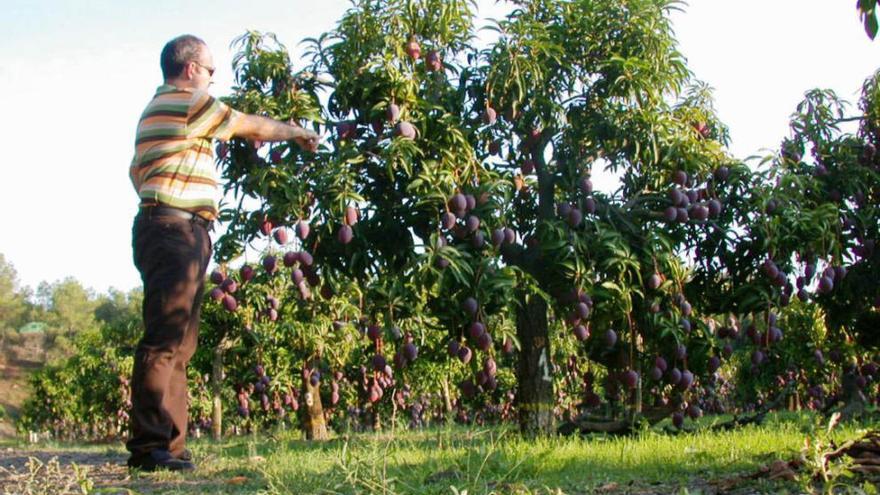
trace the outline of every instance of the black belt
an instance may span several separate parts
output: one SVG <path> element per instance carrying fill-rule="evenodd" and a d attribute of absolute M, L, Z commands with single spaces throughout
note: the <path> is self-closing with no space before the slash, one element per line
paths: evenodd
<path fill-rule="evenodd" d="M 169 217 L 174 217 L 184 219 L 201 225 L 207 229 L 211 228 L 214 223 L 200 216 L 184 210 L 176 208 L 164 206 L 145 206 L 140 208 L 139 214 L 145 218 L 160 217 L 164 216 Z"/>

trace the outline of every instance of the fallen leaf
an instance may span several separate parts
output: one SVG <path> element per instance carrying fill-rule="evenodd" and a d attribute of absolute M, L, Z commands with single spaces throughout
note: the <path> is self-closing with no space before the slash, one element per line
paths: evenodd
<path fill-rule="evenodd" d="M 231 478 L 226 482 L 229 484 L 236 485 L 240 485 L 246 483 L 249 479 L 245 476 L 236 476 L 232 478 Z"/>
<path fill-rule="evenodd" d="M 608 492 L 617 490 L 619 486 L 619 484 L 615 482 L 609 482 L 599 487 L 598 487 L 597 491 L 602 492 Z"/>

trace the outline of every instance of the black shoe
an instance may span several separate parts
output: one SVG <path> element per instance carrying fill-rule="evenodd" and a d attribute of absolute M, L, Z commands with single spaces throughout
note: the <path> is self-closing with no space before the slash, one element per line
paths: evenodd
<path fill-rule="evenodd" d="M 137 469 L 150 472 L 159 470 L 178 471 L 191 471 L 195 469 L 195 465 L 191 462 L 173 457 L 167 450 L 156 449 L 152 451 L 147 455 L 133 456 L 129 459 L 127 463 L 130 468 Z"/>
<path fill-rule="evenodd" d="M 184 449 L 182 453 L 176 458 L 180 460 L 191 462 L 193 459 L 192 452 L 188 449 Z"/>

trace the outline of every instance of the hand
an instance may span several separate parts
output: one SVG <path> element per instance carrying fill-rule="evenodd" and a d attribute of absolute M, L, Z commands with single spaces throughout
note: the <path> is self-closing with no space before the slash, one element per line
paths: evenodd
<path fill-rule="evenodd" d="M 307 151 L 314 152 L 317 150 L 320 137 L 316 132 L 301 127 L 297 127 L 295 133 L 294 140 L 300 148 Z"/>

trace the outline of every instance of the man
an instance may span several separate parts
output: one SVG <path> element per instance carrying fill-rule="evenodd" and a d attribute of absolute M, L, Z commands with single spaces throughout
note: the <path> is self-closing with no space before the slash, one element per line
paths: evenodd
<path fill-rule="evenodd" d="M 211 254 L 212 245 L 208 232 L 217 215 L 219 193 L 217 172 L 213 154 L 213 139 L 226 140 L 235 137 L 264 141 L 294 141 L 305 150 L 316 151 L 319 137 L 315 132 L 262 117 L 238 113 L 207 93 L 215 69 L 211 52 L 203 41 L 191 35 L 183 35 L 168 42 L 162 51 L 161 64 L 164 80 L 142 115 L 138 125 L 130 176 L 140 199 L 140 207 L 132 229 L 133 258 L 144 284 L 143 314 L 145 333 L 136 350 L 132 380 L 131 436 L 126 446 L 131 453 L 128 466 L 145 470 L 192 470 L 194 466 L 185 444 L 188 418 L 186 367 L 196 348 L 204 277 Z"/>

